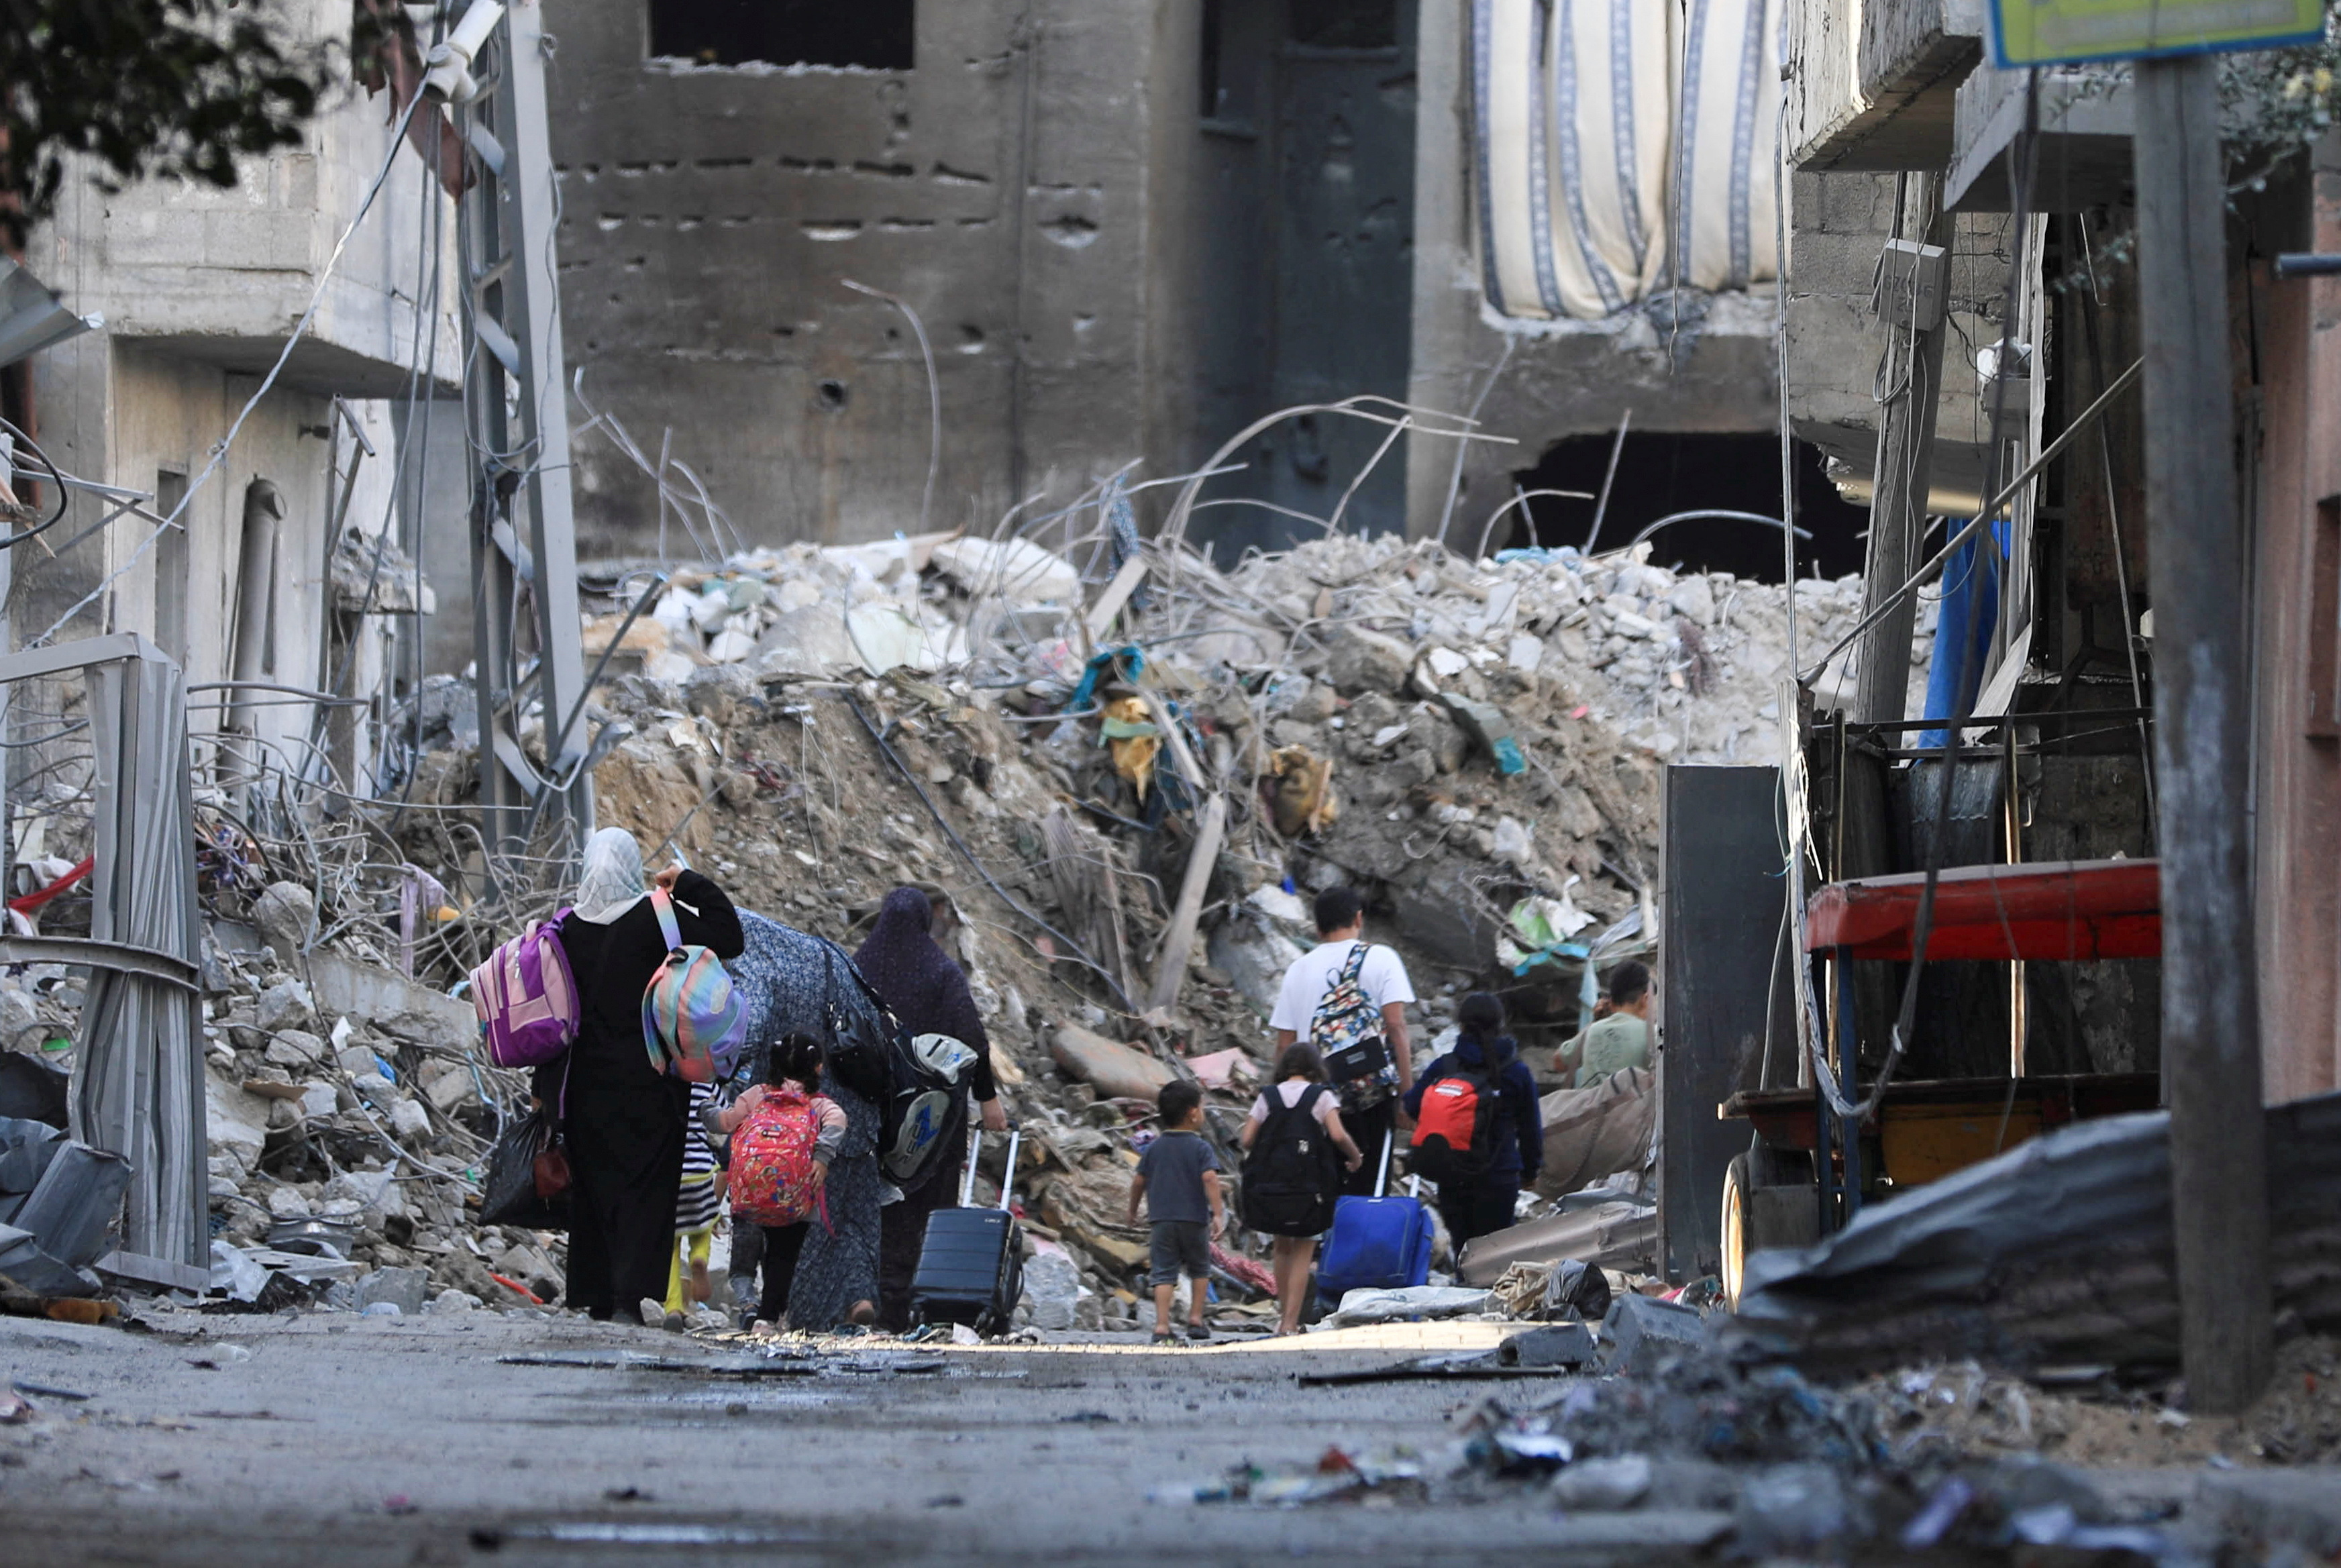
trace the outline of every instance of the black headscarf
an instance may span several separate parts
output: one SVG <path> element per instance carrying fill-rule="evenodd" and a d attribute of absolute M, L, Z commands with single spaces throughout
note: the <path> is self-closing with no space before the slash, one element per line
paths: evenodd
<path fill-rule="evenodd" d="M 938 1034 L 953 1037 L 975 1049 L 980 1056 L 971 1083 L 977 1100 L 988 1101 L 995 1097 L 988 1038 L 962 970 L 934 941 L 931 934 L 932 912 L 927 896 L 915 887 L 902 886 L 887 894 L 872 933 L 853 956 L 856 965 L 911 1034 Z"/>

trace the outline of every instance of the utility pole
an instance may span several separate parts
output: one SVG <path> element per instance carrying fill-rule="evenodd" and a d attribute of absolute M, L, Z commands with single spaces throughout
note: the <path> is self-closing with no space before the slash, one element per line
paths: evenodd
<path fill-rule="evenodd" d="M 557 193 L 550 147 L 544 74 L 545 35 L 541 0 L 474 0 L 431 57 L 430 86 L 460 105 L 459 125 L 476 161 L 476 180 L 462 198 L 457 232 L 465 287 L 466 411 L 473 466 L 471 528 L 482 805 L 492 890 L 515 877 L 510 861 L 528 853 L 538 828 L 551 828 L 550 860 L 573 863 L 593 825 L 593 801 L 581 714 L 584 690 L 572 504 L 570 444 L 554 245 Z M 529 756 L 523 734 L 533 728 L 541 736 L 542 767 Z"/>
<path fill-rule="evenodd" d="M 1917 564 L 1928 501 L 1947 325 L 1950 218 L 1941 211 L 1941 175 L 1914 175 L 1897 221 L 1898 234 L 1917 236 L 1889 243 L 1881 259 L 1875 303 L 1882 333 L 1886 394 L 1881 401 L 1862 611 L 1865 617 L 1893 595 L 1901 595 L 1858 644 L 1854 717 L 1861 723 L 1900 723 L 1906 716 L 1917 596 L 1901 593 Z"/>
<path fill-rule="evenodd" d="M 2226 264 L 2226 201 L 2216 58 L 2200 55 L 2138 61 L 2136 156 L 2150 572 L 2157 648 L 2155 694 L 2162 916 L 2162 1071 L 2168 1099 L 2174 1234 L 2188 1402 L 2202 1413 L 2236 1413 L 2255 1400 L 2273 1371 L 2273 1317 L 2256 952 L 2247 842 L 2249 704 L 2243 624 L 2243 539 L 2238 517 Z"/>

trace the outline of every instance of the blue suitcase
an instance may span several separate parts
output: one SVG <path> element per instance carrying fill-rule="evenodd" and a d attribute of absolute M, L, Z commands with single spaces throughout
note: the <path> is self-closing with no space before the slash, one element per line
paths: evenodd
<path fill-rule="evenodd" d="M 1345 1292 L 1360 1289 L 1391 1289 L 1427 1284 L 1434 1235 L 1430 1215 L 1419 1198 L 1381 1194 L 1387 1181 L 1391 1145 L 1386 1137 L 1374 1198 L 1346 1195 L 1337 1200 L 1332 1225 L 1322 1246 L 1318 1271 L 1318 1293 L 1327 1305 L 1337 1305 Z"/>

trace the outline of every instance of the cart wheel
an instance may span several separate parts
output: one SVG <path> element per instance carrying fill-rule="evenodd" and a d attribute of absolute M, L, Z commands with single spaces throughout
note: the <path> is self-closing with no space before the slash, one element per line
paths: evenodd
<path fill-rule="evenodd" d="M 1723 1190 L 1720 1233 L 1720 1273 L 1726 1305 L 1736 1312 L 1739 1301 L 1747 1258 L 1751 1250 L 1748 1225 L 1750 1193 L 1754 1185 L 1748 1153 L 1734 1156 L 1728 1167 Z"/>

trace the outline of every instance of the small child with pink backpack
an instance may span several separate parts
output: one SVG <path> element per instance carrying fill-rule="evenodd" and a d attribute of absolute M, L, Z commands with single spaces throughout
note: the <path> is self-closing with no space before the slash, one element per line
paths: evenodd
<path fill-rule="evenodd" d="M 825 1055 L 819 1041 L 807 1034 L 791 1034 L 772 1047 L 762 1084 L 749 1087 L 735 1103 L 713 1114 L 714 1126 L 730 1136 L 730 1192 L 734 1223 L 758 1224 L 764 1233 L 763 1278 L 753 1332 L 761 1336 L 776 1333 L 784 1318 L 792 1279 L 812 1222 L 827 1223 L 824 1192 L 827 1173 L 845 1138 L 849 1124 L 843 1108 L 818 1092 Z"/>

